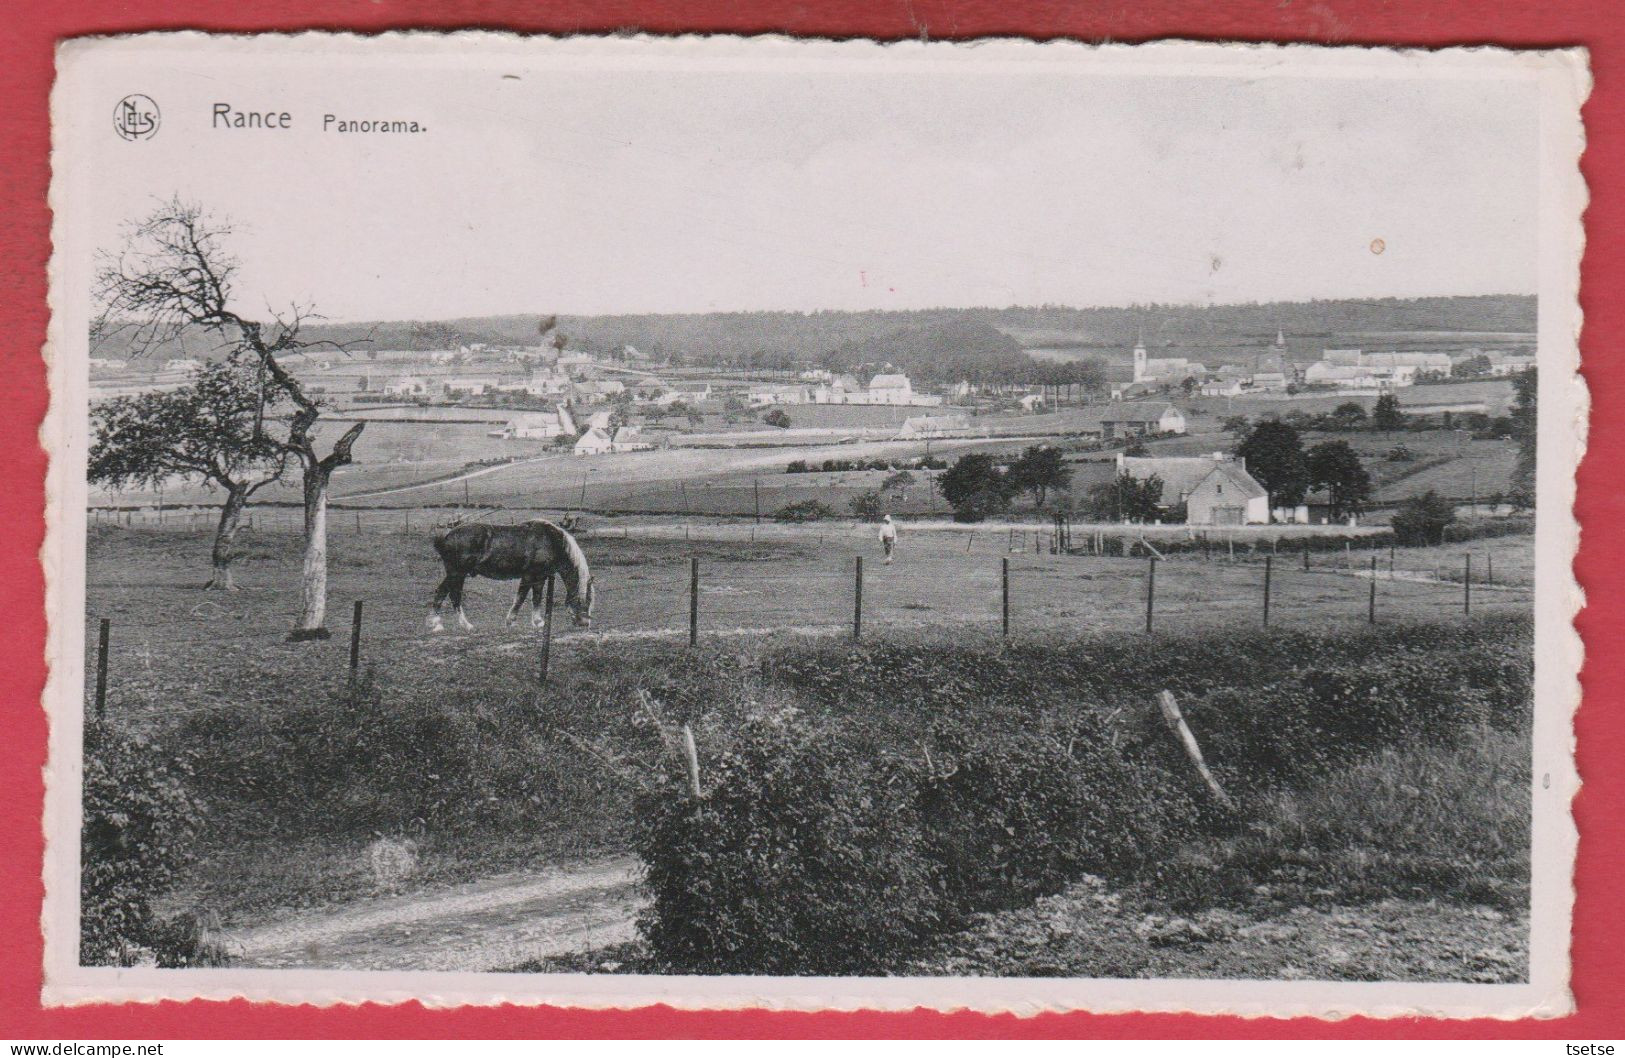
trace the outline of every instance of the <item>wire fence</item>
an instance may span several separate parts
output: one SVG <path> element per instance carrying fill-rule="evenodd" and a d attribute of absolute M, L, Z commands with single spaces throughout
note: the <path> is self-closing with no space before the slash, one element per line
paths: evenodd
<path fill-rule="evenodd" d="M 542 682 L 556 653 L 584 644 L 650 640 L 678 643 L 787 632 L 866 638 L 909 630 L 947 629 L 988 637 L 1130 631 L 1155 636 L 1253 627 L 1333 631 L 1389 622 L 1450 619 L 1532 610 L 1532 586 L 1509 558 L 1518 552 L 1506 544 L 1462 552 L 1438 548 L 1396 548 L 1373 538 L 1366 547 L 1282 552 L 1278 543 L 1185 539 L 1185 549 L 1073 531 L 1070 552 L 1044 527 L 952 528 L 907 533 L 888 563 L 867 525 L 800 526 L 678 523 L 597 527 L 581 537 L 594 568 L 595 600 L 591 628 L 576 627 L 561 602 L 513 608 L 514 584 L 470 579 L 464 606 L 477 628 L 464 633 L 448 611 L 442 634 L 427 630 L 428 599 L 442 571 L 427 548 L 378 548 L 365 522 L 349 553 L 336 545 L 330 593 L 333 636 L 328 643 L 288 643 L 285 636 L 299 618 L 285 571 L 272 569 L 279 584 L 204 596 L 171 567 L 91 569 L 87 618 L 87 704 L 99 714 L 116 707 L 122 682 L 138 673 L 148 699 L 161 698 L 165 679 L 190 681 L 171 697 L 181 709 L 188 695 L 232 694 L 233 664 L 250 661 L 260 673 L 295 668 L 329 678 L 349 678 L 360 666 L 379 666 L 398 678 L 431 680 L 450 661 L 500 667 L 512 682 Z M 222 662 L 215 676 L 197 677 L 211 659 Z"/>

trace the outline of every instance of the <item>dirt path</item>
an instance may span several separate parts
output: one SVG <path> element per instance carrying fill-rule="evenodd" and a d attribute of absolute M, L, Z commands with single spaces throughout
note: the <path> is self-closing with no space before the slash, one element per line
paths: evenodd
<path fill-rule="evenodd" d="M 569 869 L 510 873 L 434 893 L 372 898 L 334 910 L 303 914 L 228 934 L 224 941 L 239 965 L 249 967 L 393 970 L 486 971 L 512 966 L 527 960 L 623 942 L 635 937 L 634 920 L 642 901 L 635 887 L 635 860 L 626 856 Z"/>

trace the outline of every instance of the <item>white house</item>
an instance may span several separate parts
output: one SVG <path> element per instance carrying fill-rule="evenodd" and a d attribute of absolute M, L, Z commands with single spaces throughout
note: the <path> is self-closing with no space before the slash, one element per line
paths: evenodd
<path fill-rule="evenodd" d="M 1160 505 L 1167 508 L 1185 504 L 1187 524 L 1219 526 L 1268 523 L 1270 519 L 1268 492 L 1245 470 L 1244 463 L 1220 451 L 1209 456 L 1186 457 L 1117 457 L 1117 470 L 1143 481 L 1155 476 L 1162 482 Z"/>
<path fill-rule="evenodd" d="M 1141 436 L 1157 434 L 1184 434 L 1186 430 L 1186 421 L 1182 412 L 1171 405 L 1155 403 L 1127 403 L 1106 413 L 1102 418 L 1102 436 L 1107 441 L 1122 437 Z"/>
<path fill-rule="evenodd" d="M 1203 396 L 1222 397 L 1230 397 L 1238 395 L 1242 392 L 1241 380 L 1232 378 L 1230 379 L 1219 379 L 1203 383 L 1200 388 L 1200 392 Z"/>
<path fill-rule="evenodd" d="M 603 410 L 594 413 L 587 418 L 586 425 L 587 429 L 609 430 L 613 412 L 609 410 Z"/>
<path fill-rule="evenodd" d="M 874 376 L 870 381 L 866 391 L 868 403 L 890 405 L 906 405 L 912 402 L 913 392 L 910 380 L 904 373 L 882 373 Z"/>
<path fill-rule="evenodd" d="M 1256 372 L 1252 375 L 1247 388 L 1254 391 L 1284 391 L 1288 385 L 1288 380 L 1284 372 L 1274 371 Z"/>
<path fill-rule="evenodd" d="M 98 357 L 90 357 L 88 363 L 92 371 L 117 372 L 125 370 L 127 366 L 127 361 L 123 359 Z"/>
<path fill-rule="evenodd" d="M 1021 397 L 1019 401 L 1020 405 L 1025 412 L 1035 412 L 1041 408 L 1045 403 L 1044 398 L 1041 394 L 1028 394 Z"/>
<path fill-rule="evenodd" d="M 576 442 L 573 449 L 574 454 L 579 455 L 605 454 L 614 450 L 614 443 L 610 434 L 600 429 L 589 429 Z"/>
<path fill-rule="evenodd" d="M 175 358 L 165 361 L 164 370 L 169 371 L 192 372 L 200 370 L 203 366 L 202 360 L 194 358 Z"/>

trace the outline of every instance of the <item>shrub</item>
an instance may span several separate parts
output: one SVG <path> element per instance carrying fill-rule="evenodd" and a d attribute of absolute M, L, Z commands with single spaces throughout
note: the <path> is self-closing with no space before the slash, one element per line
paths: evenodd
<path fill-rule="evenodd" d="M 734 746 L 704 772 L 705 799 L 647 796 L 640 804 L 644 824 L 637 841 L 652 901 L 639 918 L 640 930 L 658 957 L 675 971 L 690 973 L 847 974 L 878 971 L 937 927 L 932 870 L 921 848 L 920 831 L 902 788 L 885 782 L 872 760 L 842 749 L 792 723 L 759 719 L 749 724 Z"/>
<path fill-rule="evenodd" d="M 833 517 L 834 511 L 827 505 L 815 499 L 809 499 L 785 505 L 774 512 L 773 517 L 777 522 L 792 523 L 803 523 L 823 520 Z"/>
<path fill-rule="evenodd" d="M 1441 542 L 1446 527 L 1455 521 L 1455 503 L 1441 497 L 1432 489 L 1423 494 L 1409 498 L 1402 503 L 1392 518 L 1391 525 L 1397 541 L 1406 545 L 1427 545 Z"/>
<path fill-rule="evenodd" d="M 1123 875 L 1186 832 L 1195 816 L 1193 802 L 1169 775 L 1124 760 L 1097 725 L 1085 738 L 1072 738 L 1067 745 L 1053 738 L 1019 732 L 971 732 L 951 728 L 936 737 L 944 774 L 923 776 L 918 799 L 932 857 L 937 865 L 946 908 L 956 915 L 1023 905 L 1086 873 Z"/>
<path fill-rule="evenodd" d="M 855 497 L 849 502 L 849 507 L 854 517 L 864 520 L 878 520 L 886 511 L 886 502 L 880 490 L 866 490 Z"/>
<path fill-rule="evenodd" d="M 190 768 L 186 762 L 138 737 L 120 735 L 101 724 L 87 728 L 84 757 L 81 871 L 80 961 L 84 965 L 130 966 L 150 957 L 165 966 L 189 965 L 201 954 L 193 939 L 157 919 L 152 902 L 166 893 L 192 857 L 192 843 L 200 826 L 202 807 L 189 790 Z"/>

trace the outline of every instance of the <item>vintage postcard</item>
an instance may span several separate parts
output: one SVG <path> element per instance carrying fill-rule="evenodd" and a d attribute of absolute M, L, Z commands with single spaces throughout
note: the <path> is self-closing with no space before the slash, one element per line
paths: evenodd
<path fill-rule="evenodd" d="M 841 42 L 761 38 L 535 38 L 476 33 L 227 37 L 168 34 L 64 42 L 55 92 L 48 575 L 47 1003 L 242 996 L 269 1002 L 1061 1010 L 1528 1017 L 1567 1012 L 1578 667 L 1572 502 L 1588 404 L 1577 374 L 1585 53 L 1156 44 Z"/>

